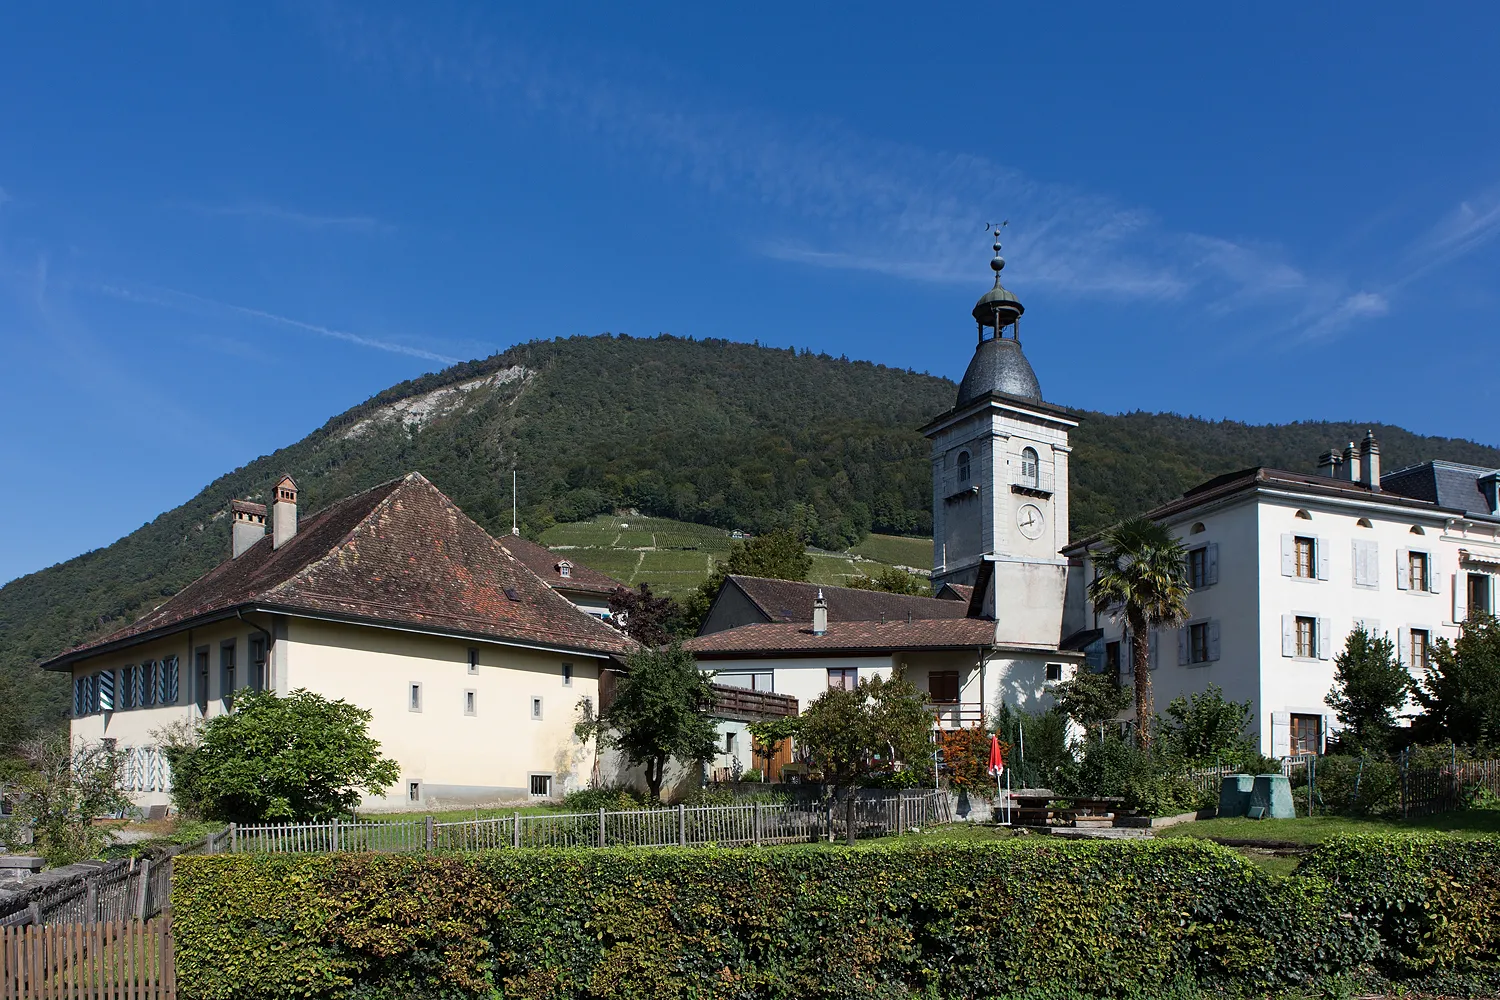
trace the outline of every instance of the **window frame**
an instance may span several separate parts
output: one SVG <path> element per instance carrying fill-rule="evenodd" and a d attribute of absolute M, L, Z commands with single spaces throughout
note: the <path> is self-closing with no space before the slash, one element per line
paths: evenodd
<path fill-rule="evenodd" d="M 409 681 L 407 686 L 408 690 L 408 711 L 414 713 L 423 713 L 424 696 L 423 683 Z"/>
<path fill-rule="evenodd" d="M 1429 553 L 1425 550 L 1408 549 L 1406 572 L 1408 585 L 1406 589 L 1413 591 L 1424 592 L 1429 591 L 1432 571 L 1432 561 Z M 1420 582 L 1416 579 L 1414 572 L 1420 563 L 1421 570 Z"/>
<path fill-rule="evenodd" d="M 530 719 L 533 721 L 544 721 L 544 704 L 542 696 L 538 695 L 532 695 L 530 701 Z"/>
<path fill-rule="evenodd" d="M 467 649 L 467 673 L 471 675 L 476 675 L 479 671 L 479 649 L 471 647 Z"/>
<path fill-rule="evenodd" d="M 1044 663 L 1044 683 L 1059 682 L 1063 680 L 1064 663 L 1052 661 Z"/>
<path fill-rule="evenodd" d="M 1292 756 L 1316 755 L 1322 753 L 1326 737 L 1324 716 L 1318 714 L 1289 712 L 1288 733 L 1288 744 Z M 1310 750 L 1298 749 L 1302 745 L 1299 739 L 1299 722 L 1313 722 L 1315 726 L 1314 748 Z"/>
<path fill-rule="evenodd" d="M 465 717 L 477 717 L 477 693 L 476 689 L 465 689 L 463 693 L 463 713 Z"/>
<path fill-rule="evenodd" d="M 1315 537 L 1293 534 L 1293 578 L 1301 580 L 1317 580 L 1317 541 Z M 1304 551 L 1307 555 L 1306 566 L 1307 572 L 1303 572 L 1304 567 L 1303 558 Z"/>
<path fill-rule="evenodd" d="M 1040 458 L 1038 450 L 1030 446 L 1025 446 L 1020 453 L 1020 472 L 1019 481 L 1021 485 L 1033 489 L 1040 489 Z"/>
<path fill-rule="evenodd" d="M 1319 638 L 1317 634 L 1317 617 L 1304 615 L 1294 615 L 1294 657 L 1301 659 L 1316 659 L 1317 655 Z M 1304 625 L 1306 625 L 1307 645 L 1305 653 L 1303 643 Z"/>
<path fill-rule="evenodd" d="M 828 667 L 826 673 L 827 689 L 852 690 L 857 690 L 859 680 L 857 667 Z M 833 683 L 837 674 L 839 680 L 838 684 Z"/>
<path fill-rule="evenodd" d="M 1406 639 L 1408 648 L 1407 653 L 1409 668 L 1417 668 L 1425 670 L 1430 666 L 1433 646 L 1431 629 L 1412 627 L 1407 629 Z M 1419 657 L 1417 646 L 1419 636 L 1421 643 L 1421 654 Z"/>
<path fill-rule="evenodd" d="M 421 779 L 407 779 L 407 788 L 408 802 L 420 804 L 423 802 L 424 794 L 423 783 Z"/>
<path fill-rule="evenodd" d="M 959 670 L 930 670 L 927 677 L 928 691 L 928 701 L 934 705 L 955 705 L 960 703 L 962 691 L 961 676 Z M 940 699 L 933 680 L 940 678 L 946 683 L 951 679 L 951 690 L 954 696 L 950 699 Z"/>
<path fill-rule="evenodd" d="M 225 711 L 232 711 L 235 693 L 238 688 L 237 665 L 238 636 L 233 638 L 221 640 L 219 644 L 220 658 L 220 700 Z"/>
<path fill-rule="evenodd" d="M 203 717 L 207 716 L 210 697 L 211 672 L 211 647 L 205 644 L 194 648 L 194 671 L 193 680 L 196 687 L 194 702 Z"/>
<path fill-rule="evenodd" d="M 553 791 L 554 775 L 549 772 L 528 772 L 528 797 L 535 799 L 553 799 Z M 537 790 L 539 780 L 544 783 L 541 791 Z"/>
<path fill-rule="evenodd" d="M 253 635 L 247 638 L 247 668 L 246 687 L 255 692 L 263 691 L 267 689 L 269 660 L 269 645 L 265 636 Z"/>
<path fill-rule="evenodd" d="M 571 688 L 573 685 L 574 671 L 574 664 L 570 662 L 563 662 L 561 665 L 561 683 L 564 688 Z"/>
<path fill-rule="evenodd" d="M 968 449 L 961 449 L 956 457 L 956 482 L 961 485 L 969 484 L 972 480 L 972 455 Z"/>

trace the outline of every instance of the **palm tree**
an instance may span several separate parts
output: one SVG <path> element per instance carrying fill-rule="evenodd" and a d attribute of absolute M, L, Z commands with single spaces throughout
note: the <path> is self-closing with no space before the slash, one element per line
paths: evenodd
<path fill-rule="evenodd" d="M 1112 527 L 1101 536 L 1105 548 L 1095 560 L 1096 574 L 1088 589 L 1089 599 L 1097 613 L 1113 613 L 1116 620 L 1123 617 L 1130 633 L 1138 743 L 1143 750 L 1151 749 L 1151 724 L 1154 714 L 1149 664 L 1150 628 L 1176 627 L 1187 617 L 1186 598 L 1191 589 L 1186 578 L 1183 546 L 1165 527 L 1145 517 L 1135 517 Z"/>

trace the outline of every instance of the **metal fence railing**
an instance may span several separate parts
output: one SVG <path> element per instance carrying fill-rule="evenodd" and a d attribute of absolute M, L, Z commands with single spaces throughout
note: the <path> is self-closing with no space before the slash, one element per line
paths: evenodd
<path fill-rule="evenodd" d="M 1500 798 L 1500 760 L 1453 762 L 1436 766 L 1412 766 L 1407 754 L 1403 753 L 1390 762 L 1397 768 L 1400 784 L 1391 808 L 1402 818 L 1416 818 L 1464 808 L 1473 792 L 1482 790 Z M 1321 810 L 1319 756 L 1305 755 L 1283 759 L 1280 768 L 1294 786 L 1294 797 L 1302 809 Z M 1226 765 L 1189 771 L 1188 778 L 1206 794 L 1217 792 L 1224 775 L 1242 773 L 1242 769 Z"/>
<path fill-rule="evenodd" d="M 230 832 L 226 829 L 194 843 L 169 847 L 154 858 L 127 858 L 112 862 L 77 865 L 77 874 L 55 881 L 46 881 L 29 893 L 25 882 L 0 914 L 0 925 L 12 926 L 32 924 L 85 924 L 129 920 L 144 920 L 164 911 L 170 904 L 172 858 L 185 853 L 219 853 L 228 846 Z"/>
<path fill-rule="evenodd" d="M 340 851 L 401 852 L 543 847 L 587 847 L 746 846 L 808 842 L 822 838 L 847 839 L 852 826 L 855 837 L 880 836 L 952 820 L 947 792 L 924 789 L 876 796 L 856 795 L 835 801 L 815 800 L 615 811 L 521 813 L 443 822 L 431 816 L 404 820 L 331 821 L 327 823 L 232 825 L 227 834 L 229 851 L 244 853 L 324 853 Z"/>

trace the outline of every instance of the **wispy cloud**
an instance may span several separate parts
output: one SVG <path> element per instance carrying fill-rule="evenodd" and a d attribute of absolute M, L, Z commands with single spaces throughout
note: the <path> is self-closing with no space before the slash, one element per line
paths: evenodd
<path fill-rule="evenodd" d="M 1414 266 L 1405 279 L 1410 280 L 1476 250 L 1500 234 L 1500 184 L 1460 203 L 1444 215 L 1413 244 L 1407 258 Z"/>
<path fill-rule="evenodd" d="M 450 365 L 462 360 L 423 348 L 381 339 L 288 317 L 260 309 L 220 301 L 174 289 L 156 289 L 142 290 L 104 284 L 94 286 L 96 291 L 125 301 L 187 311 L 218 311 L 239 315 L 271 324 L 312 333 L 364 347 Z"/>
<path fill-rule="evenodd" d="M 1304 337 L 1326 338 L 1391 310 L 1389 275 L 1377 275 L 1386 294 L 1369 293 L 1342 271 L 1312 270 L 1275 242 L 1175 229 L 1149 210 L 1063 184 L 1040 180 L 981 156 L 928 150 L 860 135 L 838 122 L 789 120 L 715 106 L 700 91 L 657 70 L 622 74 L 595 60 L 581 73 L 572 59 L 508 42 L 470 20 L 457 27 L 432 20 L 408 21 L 324 8 L 320 25 L 333 48 L 353 63 L 409 81 L 452 87 L 491 107 L 546 117 L 587 142 L 608 145 L 614 161 L 684 182 L 756 220 L 745 234 L 754 250 L 770 258 L 813 267 L 870 272 L 903 280 L 971 285 L 986 275 L 983 223 L 1010 219 L 1004 240 L 1014 284 L 1071 296 L 1169 302 L 1203 310 L 1233 329 L 1274 309 Z M 1470 251 L 1500 232 L 1500 189 L 1463 204 L 1431 232 L 1430 267 Z"/>
<path fill-rule="evenodd" d="M 330 230 L 371 234 L 393 232 L 395 227 L 371 216 L 363 215 L 328 215 L 307 213 L 263 202 L 247 202 L 225 205 L 209 205 L 197 203 L 183 203 L 182 207 L 201 215 L 211 217 L 231 217 L 282 224 L 310 230 Z"/>

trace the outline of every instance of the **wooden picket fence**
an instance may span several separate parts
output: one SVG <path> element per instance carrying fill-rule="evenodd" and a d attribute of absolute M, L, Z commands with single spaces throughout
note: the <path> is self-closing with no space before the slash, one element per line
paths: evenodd
<path fill-rule="evenodd" d="M 1496 796 L 1500 796 L 1500 760 L 1457 762 L 1434 768 L 1408 768 L 1403 759 L 1401 769 L 1401 815 L 1407 819 L 1433 815 L 1462 808 L 1471 791 L 1483 789 Z"/>
<path fill-rule="evenodd" d="M 0 1000 L 164 1000 L 176 997 L 170 914 L 165 914 L 147 921 L 129 919 L 92 923 L 36 924 L 0 927 Z"/>

